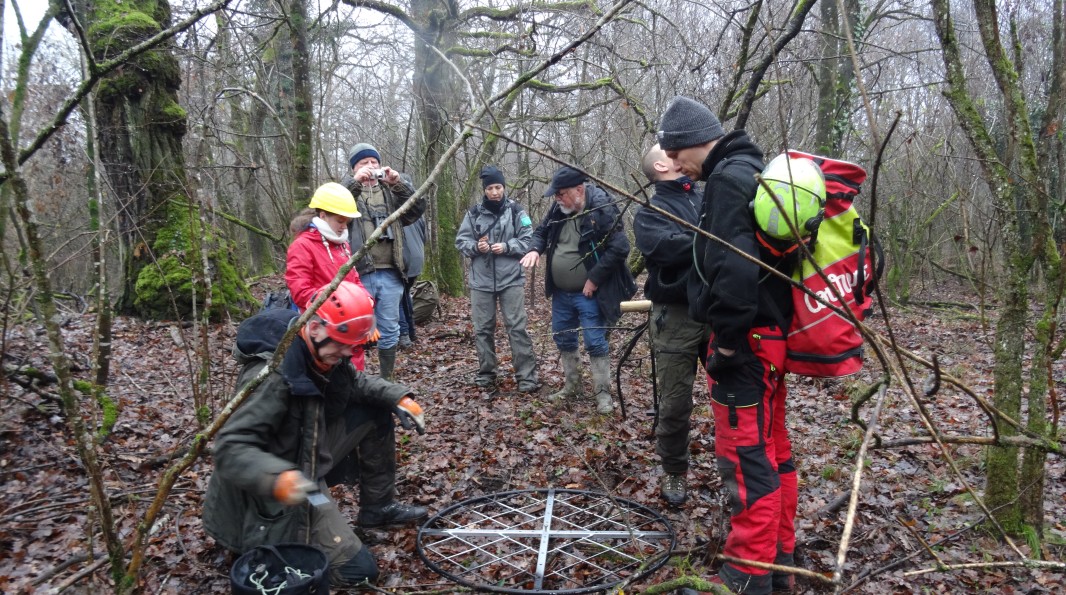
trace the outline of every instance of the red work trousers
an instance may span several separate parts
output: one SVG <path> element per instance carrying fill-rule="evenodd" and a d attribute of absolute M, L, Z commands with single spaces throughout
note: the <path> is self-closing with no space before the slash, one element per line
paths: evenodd
<path fill-rule="evenodd" d="M 787 389 L 784 379 L 785 342 L 783 333 L 776 326 L 752 328 L 748 335 L 748 345 L 738 349 L 736 357 L 742 357 L 736 365 L 716 373 L 717 379 L 708 377 L 715 423 L 715 449 L 718 467 L 731 501 L 731 527 L 723 553 L 735 558 L 769 563 L 791 561 L 795 546 L 794 522 L 797 506 L 797 480 L 785 418 Z M 724 572 L 735 586 L 747 584 L 749 593 L 770 592 L 770 577 L 767 570 L 741 564 L 728 564 L 731 568 Z M 714 337 L 709 346 L 713 353 Z"/>

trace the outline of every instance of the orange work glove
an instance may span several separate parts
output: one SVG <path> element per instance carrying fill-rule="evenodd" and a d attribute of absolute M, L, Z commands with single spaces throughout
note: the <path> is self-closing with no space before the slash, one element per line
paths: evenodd
<path fill-rule="evenodd" d="M 315 490 L 317 487 L 315 483 L 310 480 L 298 470 L 288 470 L 279 474 L 274 483 L 273 492 L 274 498 L 280 502 L 288 506 L 292 506 L 300 504 L 307 500 L 308 493 Z"/>
<path fill-rule="evenodd" d="M 365 349 L 375 348 L 380 337 L 380 331 L 375 327 L 367 338 L 366 342 L 361 346 Z"/>
<path fill-rule="evenodd" d="M 414 427 L 420 436 L 425 433 L 425 423 L 423 411 L 420 405 L 409 396 L 405 396 L 398 403 L 394 411 L 404 429 L 409 430 Z"/>

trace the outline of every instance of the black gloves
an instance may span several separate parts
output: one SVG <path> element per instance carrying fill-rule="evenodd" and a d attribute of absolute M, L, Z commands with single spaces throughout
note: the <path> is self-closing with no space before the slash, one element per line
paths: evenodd
<path fill-rule="evenodd" d="M 737 350 L 730 356 L 723 355 L 716 347 L 706 361 L 705 366 L 708 375 L 717 382 L 732 370 L 738 369 L 750 360 L 751 355 L 741 350 Z"/>

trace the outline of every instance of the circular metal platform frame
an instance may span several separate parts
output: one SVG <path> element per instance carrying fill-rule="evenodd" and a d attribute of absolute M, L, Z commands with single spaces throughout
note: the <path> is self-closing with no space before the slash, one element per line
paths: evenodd
<path fill-rule="evenodd" d="M 596 492 L 565 489 L 535 489 L 497 493 L 466 500 L 446 508 L 429 519 L 418 531 L 417 553 L 431 569 L 454 582 L 473 589 L 503 593 L 586 593 L 607 590 L 628 580 L 636 580 L 656 570 L 666 562 L 676 543 L 676 536 L 668 521 L 658 513 L 637 503 Z"/>

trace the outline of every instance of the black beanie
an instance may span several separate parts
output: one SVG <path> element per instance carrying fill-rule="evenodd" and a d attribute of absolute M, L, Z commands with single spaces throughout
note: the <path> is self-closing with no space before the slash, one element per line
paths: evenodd
<path fill-rule="evenodd" d="M 663 150 L 675 150 L 703 144 L 721 138 L 725 133 L 721 123 L 711 110 L 702 104 L 684 96 L 676 96 L 669 104 L 663 114 L 659 131 L 657 135 L 660 146 Z"/>
<path fill-rule="evenodd" d="M 493 184 L 500 184 L 506 186 L 504 175 L 498 168 L 492 165 L 485 165 L 479 174 L 482 181 L 482 188 L 484 189 Z"/>

